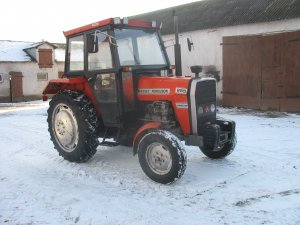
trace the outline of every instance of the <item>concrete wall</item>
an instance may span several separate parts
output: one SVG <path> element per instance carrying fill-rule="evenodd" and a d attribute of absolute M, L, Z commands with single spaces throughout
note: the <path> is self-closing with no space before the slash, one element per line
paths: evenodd
<path fill-rule="evenodd" d="M 191 75 L 190 66 L 197 65 L 215 65 L 220 72 L 222 78 L 222 44 L 222 38 L 225 36 L 253 35 L 258 34 L 267 34 L 281 32 L 279 33 L 300 30 L 300 18 L 294 19 L 286 20 L 264 23 L 252 24 L 235 26 L 204 30 L 189 32 L 180 34 L 180 40 L 182 56 L 182 66 L 183 74 L 187 75 Z M 171 63 L 174 64 L 174 51 L 173 46 L 170 46 L 174 44 L 174 35 L 166 35 L 162 37 L 165 42 L 165 46 L 169 46 L 171 47 L 167 47 L 167 51 L 170 58 Z M 194 50 L 191 52 L 188 51 L 186 38 L 192 39 L 194 46 Z M 221 100 L 222 79 L 218 85 L 218 96 Z"/>
<path fill-rule="evenodd" d="M 64 62 L 54 63 L 53 68 L 39 68 L 38 63 L 36 62 L 0 62 L 0 73 L 9 75 L 9 71 L 22 72 L 23 76 L 23 88 L 24 100 L 40 99 L 42 95 L 42 92 L 49 80 L 58 78 L 58 72 L 64 71 Z M 9 76 L 7 76 L 6 82 L 0 83 L 0 100 L 5 101 L 9 95 Z M 48 73 L 48 79 L 44 81 L 38 81 L 37 77 L 37 73 Z"/>

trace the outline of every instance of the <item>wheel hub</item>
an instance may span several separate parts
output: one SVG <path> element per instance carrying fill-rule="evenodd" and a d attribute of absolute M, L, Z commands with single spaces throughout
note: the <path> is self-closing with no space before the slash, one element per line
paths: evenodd
<path fill-rule="evenodd" d="M 54 132 L 55 137 L 58 143 L 63 150 L 67 152 L 72 152 L 76 147 L 78 143 L 78 136 L 79 138 L 78 130 L 78 126 L 76 118 L 73 112 L 67 105 L 63 104 L 58 104 L 55 108 L 53 112 L 53 117 L 52 115 L 53 121 L 52 128 Z"/>
<path fill-rule="evenodd" d="M 149 166 L 151 170 L 155 173 L 160 175 L 164 175 L 168 173 L 171 169 L 172 163 L 172 158 L 169 150 L 165 146 L 160 143 L 152 143 L 147 149 L 146 159 Z"/>

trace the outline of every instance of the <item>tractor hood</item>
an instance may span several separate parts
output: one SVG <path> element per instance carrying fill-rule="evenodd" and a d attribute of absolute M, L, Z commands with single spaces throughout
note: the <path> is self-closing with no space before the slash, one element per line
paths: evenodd
<path fill-rule="evenodd" d="M 186 97 L 187 95 L 188 88 L 189 82 L 191 79 L 190 77 L 158 77 L 144 76 L 146 77 L 142 77 L 139 79 L 138 88 L 138 99 L 141 101 L 153 101 L 164 100 L 173 101 L 176 95 L 177 96 L 182 96 L 182 98 L 179 97 L 181 99 L 187 101 Z M 176 97 L 177 100 L 179 98 L 177 97 Z"/>
<path fill-rule="evenodd" d="M 183 133 L 188 134 L 190 131 L 190 126 L 188 104 L 188 89 L 190 81 L 193 78 L 187 77 L 152 77 L 147 76 L 139 78 L 138 91 L 138 101 L 167 101 L 171 102 L 173 108 L 179 123 L 180 123 Z"/>

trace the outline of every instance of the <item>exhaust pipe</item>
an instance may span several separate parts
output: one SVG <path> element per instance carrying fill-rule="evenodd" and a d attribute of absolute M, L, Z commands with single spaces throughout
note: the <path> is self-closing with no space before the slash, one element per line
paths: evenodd
<path fill-rule="evenodd" d="M 179 43 L 179 39 L 178 24 L 178 17 L 179 16 L 175 15 L 175 10 L 173 11 L 174 23 L 175 41 L 174 49 L 175 59 L 176 72 L 175 75 L 178 76 L 182 76 L 182 71 L 181 54 L 181 47 Z"/>

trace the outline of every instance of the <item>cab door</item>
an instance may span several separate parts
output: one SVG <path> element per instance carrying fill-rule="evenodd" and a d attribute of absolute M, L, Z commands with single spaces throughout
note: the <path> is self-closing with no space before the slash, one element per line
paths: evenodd
<path fill-rule="evenodd" d="M 86 48 L 86 74 L 88 78 L 98 104 L 100 110 L 101 116 L 105 126 L 114 127 L 120 127 L 122 123 L 122 113 L 120 93 L 119 84 L 120 83 L 117 69 L 116 68 L 116 63 L 113 56 L 113 47 L 110 43 L 110 36 L 104 31 L 97 30 L 90 33 L 87 33 L 85 38 Z"/>

